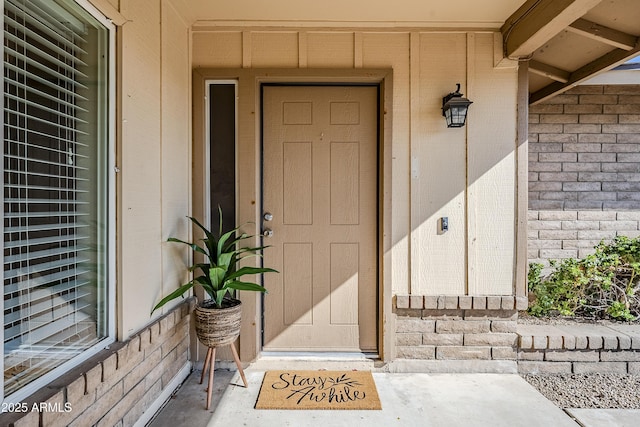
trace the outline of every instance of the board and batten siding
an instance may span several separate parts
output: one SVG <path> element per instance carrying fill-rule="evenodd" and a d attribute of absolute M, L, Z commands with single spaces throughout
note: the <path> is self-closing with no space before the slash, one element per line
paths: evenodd
<path fill-rule="evenodd" d="M 191 80 L 189 26 L 169 0 L 144 1 L 121 0 L 120 12 L 128 21 L 121 27 L 118 41 L 120 94 L 118 109 L 119 134 L 117 151 L 118 179 L 118 243 L 119 247 L 118 270 L 118 339 L 125 340 L 151 322 L 150 310 L 160 299 L 187 281 L 186 267 L 189 254 L 185 249 L 166 241 L 171 236 L 187 239 L 189 235 L 188 221 L 185 217 L 191 213 Z M 154 318 L 169 312 L 176 302 L 153 314 Z"/>
<path fill-rule="evenodd" d="M 390 252 L 391 278 L 393 295 L 514 295 L 516 200 L 516 126 L 517 68 L 494 68 L 494 32 L 369 30 L 324 30 L 228 28 L 196 27 L 192 29 L 192 63 L 194 68 L 262 68 L 393 69 L 393 95 L 391 116 L 392 128 L 391 151 L 391 175 L 383 178 L 391 180 L 391 231 L 392 244 Z M 448 130 L 441 114 L 441 98 L 454 90 L 456 83 L 461 83 L 463 93 L 473 101 L 467 127 Z M 449 232 L 438 234 L 438 219 L 442 217 L 449 217 Z"/>

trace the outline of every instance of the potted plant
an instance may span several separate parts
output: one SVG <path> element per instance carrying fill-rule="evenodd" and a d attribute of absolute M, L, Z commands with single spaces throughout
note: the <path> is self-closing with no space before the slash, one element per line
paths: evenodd
<path fill-rule="evenodd" d="M 262 292 L 266 292 L 265 288 L 256 283 L 240 280 L 244 276 L 278 271 L 270 268 L 243 266 L 238 265 L 241 260 L 253 256 L 262 256 L 258 253 L 267 246 L 249 247 L 240 247 L 239 243 L 254 236 L 243 233 L 238 234 L 239 226 L 228 232 L 223 233 L 222 213 L 219 207 L 220 220 L 218 233 L 214 234 L 193 217 L 187 217 L 204 232 L 205 237 L 201 240 L 202 244 L 192 243 L 175 238 L 169 238 L 168 241 L 181 243 L 187 245 L 196 253 L 204 257 L 203 262 L 195 261 L 188 271 L 201 273 L 200 274 L 165 297 L 157 303 L 152 312 L 163 306 L 168 302 L 182 296 L 197 284 L 201 286 L 208 297 L 195 308 L 195 324 L 197 337 L 206 347 L 213 348 L 232 343 L 239 337 L 241 318 L 241 302 L 232 295 L 236 290 Z"/>

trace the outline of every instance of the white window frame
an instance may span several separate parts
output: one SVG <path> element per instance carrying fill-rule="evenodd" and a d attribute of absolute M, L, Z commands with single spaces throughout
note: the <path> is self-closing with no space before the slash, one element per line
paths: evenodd
<path fill-rule="evenodd" d="M 116 196 L 115 192 L 116 180 L 115 148 L 116 118 L 116 26 L 111 20 L 107 18 L 87 0 L 73 0 L 81 7 L 108 29 L 108 98 L 107 102 L 108 114 L 108 157 L 107 161 L 108 183 L 108 219 L 107 282 L 108 286 L 107 295 L 107 336 L 93 346 L 86 350 L 82 354 L 71 359 L 8 396 L 4 396 L 4 381 L 0 390 L 0 401 L 8 403 L 18 403 L 78 365 L 106 348 L 115 341 L 116 333 L 116 244 Z M 0 7 L 0 20 L 4 26 L 4 0 Z M 0 368 L 4 373 L 4 344 L 0 362 Z M 4 327 L 0 328 L 0 343 L 4 343 Z M 0 125 L 4 130 L 4 113 L 0 117 Z M 4 301 L 0 298 L 0 311 L 4 313 Z M 4 195 L 3 186 L 0 186 L 0 194 L 4 204 Z M 4 265 L 3 253 L 0 253 L 0 260 Z M 4 112 L 4 93 L 2 99 L 2 109 Z M 2 66 L 2 75 L 4 79 L 4 60 Z M 1 38 L 4 46 L 4 30 Z M 4 208 L 1 214 L 4 223 Z M 1 173 L 4 168 L 0 163 Z"/>

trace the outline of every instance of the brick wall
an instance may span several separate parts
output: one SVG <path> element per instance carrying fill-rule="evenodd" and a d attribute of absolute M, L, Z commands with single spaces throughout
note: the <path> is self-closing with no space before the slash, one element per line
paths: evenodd
<path fill-rule="evenodd" d="M 0 415 L 0 425 L 19 427 L 94 426 L 132 426 L 162 393 L 177 375 L 189 362 L 189 320 L 193 302 L 188 300 L 126 342 L 115 343 L 107 350 L 89 360 L 30 397 L 25 401 L 30 409 L 36 403 L 44 402 L 51 408 L 64 408 L 66 404 L 69 411 L 59 410 L 21 413 L 7 413 Z"/>
<path fill-rule="evenodd" d="M 515 363 L 519 373 L 536 374 L 605 372 L 623 374 L 640 374 L 640 325 L 632 325 L 612 323 L 571 323 L 552 325 L 534 325 L 517 322 L 517 312 L 526 306 L 526 298 L 501 297 L 497 296 L 480 297 L 450 296 L 428 297 L 398 296 L 396 300 L 396 344 L 397 362 L 424 362 L 420 364 L 411 364 L 397 372 L 421 372 L 425 370 L 437 372 L 510 372 L 504 363 Z M 503 363 L 487 371 L 488 363 Z"/>
<path fill-rule="evenodd" d="M 529 124 L 529 261 L 542 262 L 551 259 L 582 257 L 591 252 L 594 245 L 603 240 L 609 240 L 618 235 L 639 236 L 640 208 L 640 85 L 596 85 L 577 87 L 544 103 L 531 106 Z"/>
<path fill-rule="evenodd" d="M 460 296 L 396 296 L 396 351 L 398 359 L 441 360 L 516 360 L 516 342 L 517 310 L 526 309 L 528 299 L 509 296 L 492 296 L 482 297 Z"/>
<path fill-rule="evenodd" d="M 519 336 L 518 369 L 520 373 L 535 374 L 571 373 L 584 373 L 601 372 L 621 374 L 638 374 L 640 370 L 640 326 L 616 324 L 607 325 L 602 324 L 546 325 L 518 325 L 517 332 Z"/>

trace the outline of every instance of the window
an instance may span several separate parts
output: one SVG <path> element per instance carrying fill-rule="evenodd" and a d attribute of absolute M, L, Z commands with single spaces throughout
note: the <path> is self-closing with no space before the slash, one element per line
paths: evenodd
<path fill-rule="evenodd" d="M 236 209 L 236 113 L 237 81 L 231 80 L 208 80 L 207 85 L 208 94 L 207 115 L 209 145 L 208 146 L 209 167 L 208 188 L 210 188 L 209 199 L 210 221 L 209 226 L 213 226 L 214 230 L 219 223 L 219 207 L 222 211 L 224 221 L 225 231 L 229 231 L 235 227 Z"/>
<path fill-rule="evenodd" d="M 3 396 L 28 394 L 112 341 L 113 331 L 113 216 L 112 93 L 112 65 L 113 27 L 81 0 L 4 0 L 4 23 L 3 210 L 3 247 L 4 379 Z"/>

